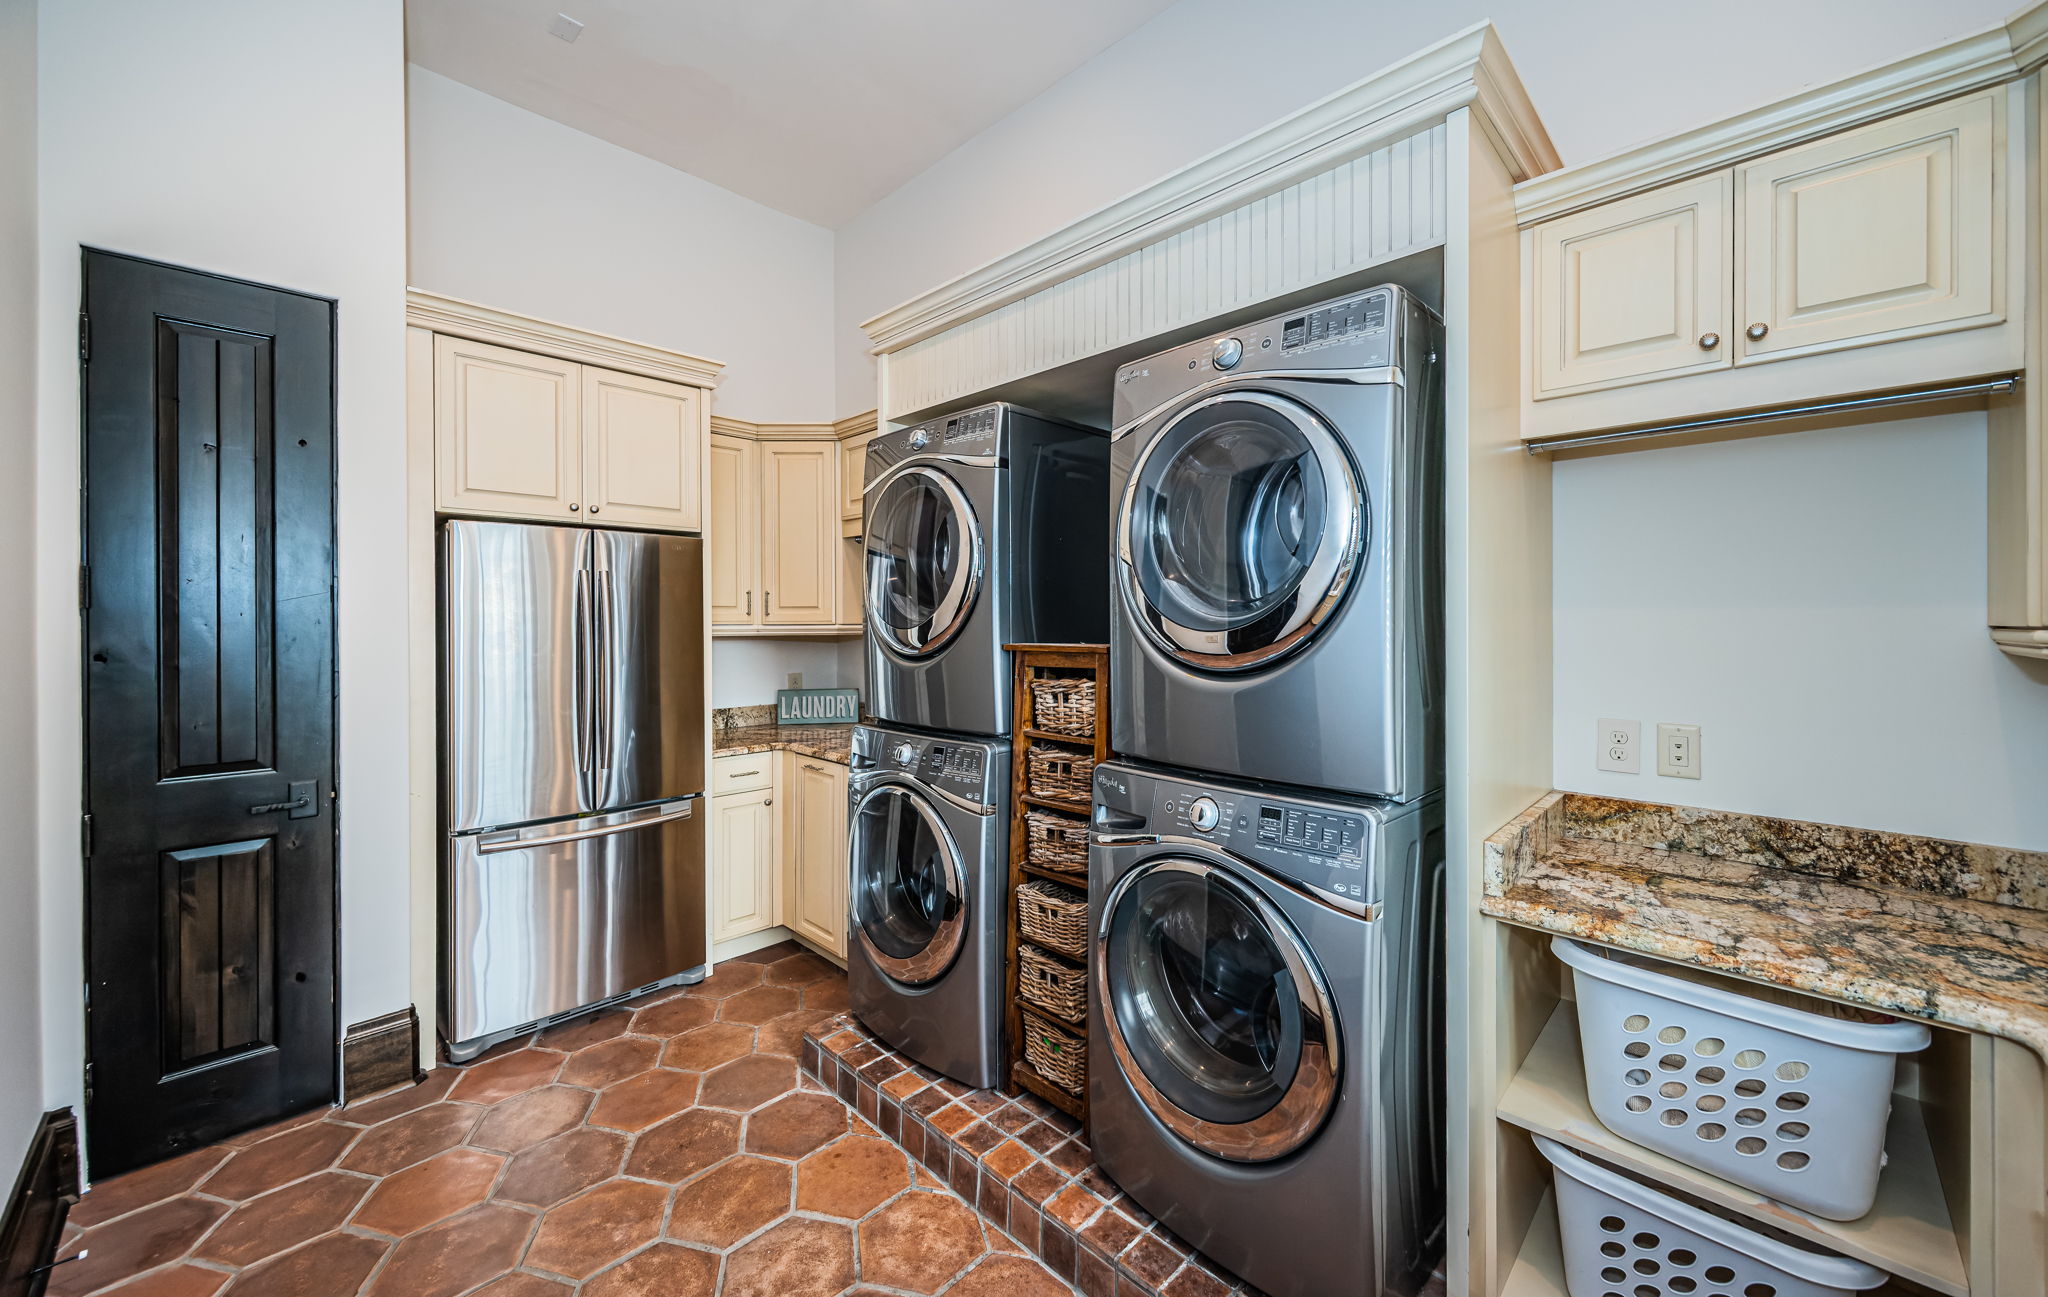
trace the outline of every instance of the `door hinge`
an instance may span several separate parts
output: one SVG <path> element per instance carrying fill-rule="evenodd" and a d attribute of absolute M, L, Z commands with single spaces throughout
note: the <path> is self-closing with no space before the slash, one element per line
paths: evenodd
<path fill-rule="evenodd" d="M 82 363 L 89 362 L 90 350 L 89 315 L 81 309 L 78 317 L 79 333 L 78 339 L 79 347 L 79 358 Z"/>
<path fill-rule="evenodd" d="M 93 854 L 93 816 L 89 813 L 81 815 L 81 844 L 83 856 L 89 859 Z"/>
<path fill-rule="evenodd" d="M 91 570 L 89 564 L 81 564 L 78 572 L 79 587 L 78 592 L 79 608 L 81 612 L 89 610 L 91 606 Z"/>

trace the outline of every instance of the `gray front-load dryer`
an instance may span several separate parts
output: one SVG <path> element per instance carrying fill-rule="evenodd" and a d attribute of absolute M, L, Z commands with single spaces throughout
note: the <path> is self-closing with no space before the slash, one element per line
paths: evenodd
<path fill-rule="evenodd" d="M 863 509 L 866 666 L 872 712 L 877 719 L 928 729 L 989 735 L 1009 734 L 1012 681 L 1007 643 L 1104 642 L 1108 627 L 1108 590 L 1100 572 L 1107 547 L 1108 443 L 1103 433 L 997 402 L 877 436 L 868 447 Z"/>
<path fill-rule="evenodd" d="M 1113 442 L 1112 746 L 1126 756 L 1199 770 L 1399 800 L 1424 796 L 1442 784 L 1442 441 L 1440 323 L 1399 287 L 1385 286 L 1270 319 L 1121 367 L 1115 385 Z"/>
<path fill-rule="evenodd" d="M 1438 796 L 1407 803 L 1309 798 L 1252 784 L 1171 775 L 1119 762 L 1098 767 L 1090 888 L 1094 930 L 1088 1052 L 1091 1145 L 1102 1169 L 1140 1205 L 1213 1260 L 1274 1297 L 1413 1297 L 1444 1250 L 1443 815 Z"/>
<path fill-rule="evenodd" d="M 955 736 L 936 736 L 880 726 L 860 726 L 852 737 L 850 784 L 850 946 L 847 959 L 851 1010 L 872 1032 L 911 1059 L 963 1083 L 985 1089 L 1001 1084 L 1005 1012 L 1003 1000 L 1009 817 L 1005 811 L 1011 765 L 1008 743 Z"/>

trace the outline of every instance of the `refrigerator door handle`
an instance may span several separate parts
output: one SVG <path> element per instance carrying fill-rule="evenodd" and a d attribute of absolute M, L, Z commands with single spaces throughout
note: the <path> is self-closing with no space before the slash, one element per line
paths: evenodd
<path fill-rule="evenodd" d="M 616 762 L 613 732 L 616 704 L 617 611 L 611 570 L 607 568 L 592 572 L 594 597 L 593 602 L 594 655 L 597 666 L 592 697 L 594 764 L 609 770 Z"/>
<path fill-rule="evenodd" d="M 545 848 L 567 843 L 615 835 L 691 818 L 695 812 L 695 803 L 692 799 L 657 815 L 625 822 L 588 827 L 542 837 L 521 837 L 516 832 L 503 835 L 488 835 L 478 838 L 476 850 L 480 856 L 512 851 Z"/>
<path fill-rule="evenodd" d="M 579 567 L 575 573 L 573 591 L 574 651 L 572 695 L 574 700 L 574 737 L 578 770 L 587 772 L 593 768 L 595 747 L 593 728 L 594 710 L 591 684 L 596 660 L 593 629 L 593 602 L 591 590 L 591 572 Z"/>

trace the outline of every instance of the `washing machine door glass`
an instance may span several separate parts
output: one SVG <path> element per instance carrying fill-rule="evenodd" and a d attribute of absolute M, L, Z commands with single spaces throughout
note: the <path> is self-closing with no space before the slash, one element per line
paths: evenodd
<path fill-rule="evenodd" d="M 887 645 L 903 655 L 922 656 L 938 651 L 960 632 L 977 594 L 983 562 L 981 531 L 969 502 L 952 477 L 932 466 L 913 466 L 886 480 L 868 508 L 865 526 L 865 601 L 871 626 Z"/>
<path fill-rule="evenodd" d="M 853 917 L 863 947 L 883 973 L 903 983 L 917 985 L 935 981 L 951 967 L 965 940 L 968 900 L 957 846 L 926 798 L 901 784 L 883 784 L 865 794 L 856 807 L 851 834 L 853 870 Z"/>
<path fill-rule="evenodd" d="M 1260 391 L 1213 395 L 1174 415 L 1153 437 L 1134 466 L 1119 513 L 1119 550 L 1128 606 L 1156 644 L 1183 662 L 1209 670 L 1238 671 L 1263 665 L 1301 646 L 1336 609 L 1363 554 L 1366 502 L 1358 476 L 1335 433 L 1312 411 L 1298 402 Z"/>
<path fill-rule="evenodd" d="M 1102 942 L 1096 963 L 1097 992 L 1114 1061 L 1156 1117 L 1183 1139 L 1213 1156 L 1240 1162 L 1266 1161 L 1289 1154 L 1313 1137 L 1334 1105 L 1338 1089 L 1338 1027 L 1326 983 L 1308 950 L 1283 915 L 1226 867 L 1171 856 L 1142 865 L 1120 880 L 1105 903 Z"/>

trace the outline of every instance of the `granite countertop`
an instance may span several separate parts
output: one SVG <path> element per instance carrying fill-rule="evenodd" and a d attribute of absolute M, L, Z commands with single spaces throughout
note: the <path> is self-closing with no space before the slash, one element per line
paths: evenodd
<path fill-rule="evenodd" d="M 849 763 L 853 727 L 849 725 L 785 726 L 769 724 L 763 725 L 721 727 L 713 732 L 713 757 L 784 750 L 844 765 Z"/>
<path fill-rule="evenodd" d="M 1487 840 L 1482 911 L 1492 917 L 1892 1013 L 2013 1038 L 2048 1058 L 2048 854 L 1800 822 L 1553 792 Z"/>
<path fill-rule="evenodd" d="M 776 707 L 772 704 L 716 709 L 713 714 L 713 757 L 784 750 L 844 765 L 850 763 L 852 725 L 820 725 L 788 726 L 776 724 Z"/>

